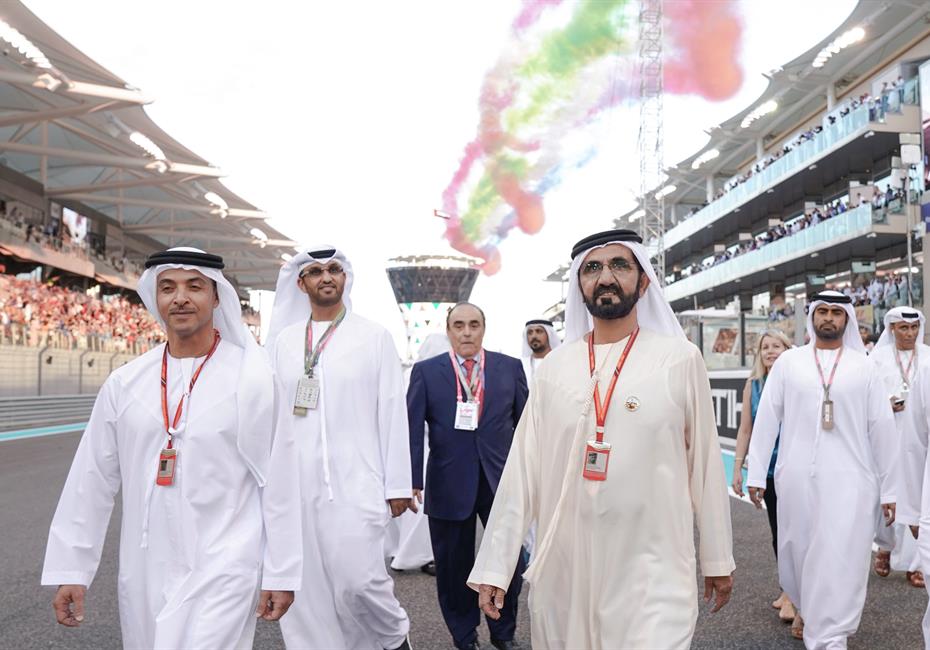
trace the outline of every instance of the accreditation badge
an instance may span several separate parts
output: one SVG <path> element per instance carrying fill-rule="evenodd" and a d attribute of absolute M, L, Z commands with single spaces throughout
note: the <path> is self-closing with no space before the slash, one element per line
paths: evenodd
<path fill-rule="evenodd" d="M 477 429 L 478 424 L 479 402 L 473 401 L 458 401 L 456 404 L 456 411 L 454 428 L 460 430 L 473 431 Z"/>
<path fill-rule="evenodd" d="M 609 458 L 611 447 L 610 443 L 603 442 L 599 442 L 595 441 L 588 441 L 585 450 L 583 476 L 586 479 L 596 481 L 604 481 L 607 477 Z"/>
<path fill-rule="evenodd" d="M 294 406 L 294 415 L 306 416 L 308 409 L 313 410 L 318 407 L 319 397 L 321 392 L 319 379 L 312 377 L 302 376 L 298 381 L 297 389 Z"/>
<path fill-rule="evenodd" d="M 834 405 L 833 401 L 829 399 L 825 399 L 822 404 L 822 430 L 829 431 L 834 428 Z"/>
<path fill-rule="evenodd" d="M 158 463 L 158 469 L 157 473 L 156 484 L 160 486 L 171 486 L 174 480 L 177 455 L 177 450 L 172 448 L 168 449 L 166 448 L 161 451 Z"/>

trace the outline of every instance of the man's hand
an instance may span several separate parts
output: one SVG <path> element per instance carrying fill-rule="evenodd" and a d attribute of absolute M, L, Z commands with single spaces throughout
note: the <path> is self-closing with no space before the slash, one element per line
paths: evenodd
<path fill-rule="evenodd" d="M 389 499 L 388 502 L 392 517 L 395 518 L 401 516 L 411 505 L 414 499 L 410 498 L 396 498 L 394 499 Z M 415 508 L 412 509 L 416 512 Z"/>
<path fill-rule="evenodd" d="M 77 627 L 84 619 L 84 600 L 86 592 L 86 587 L 82 585 L 60 585 L 53 600 L 52 604 L 56 617 L 58 623 L 70 627 Z"/>
<path fill-rule="evenodd" d="M 419 510 L 419 504 L 423 504 L 423 491 L 420 489 L 413 489 L 413 496 L 409 502 L 408 509 L 416 514 Z"/>
<path fill-rule="evenodd" d="M 718 576 L 714 577 L 705 577 L 705 584 L 704 601 L 709 602 L 716 591 L 716 596 L 714 606 L 710 612 L 714 613 L 718 611 L 729 602 L 733 585 L 733 580 L 732 576 Z"/>
<path fill-rule="evenodd" d="M 890 526 L 895 522 L 896 507 L 896 503 L 883 503 L 881 506 L 885 521 L 886 528 Z"/>
<path fill-rule="evenodd" d="M 479 599 L 478 603 L 479 607 L 484 614 L 493 620 L 500 620 L 500 610 L 504 607 L 505 592 L 503 589 L 482 583 L 479 587 Z"/>
<path fill-rule="evenodd" d="M 276 591 L 262 590 L 260 594 L 258 605 L 256 611 L 256 616 L 268 621 L 275 621 L 280 619 L 288 610 L 294 601 L 294 591 Z"/>
<path fill-rule="evenodd" d="M 748 488 L 750 498 L 752 502 L 758 509 L 762 509 L 762 501 L 764 496 L 765 490 L 764 488 L 752 487 Z"/>
<path fill-rule="evenodd" d="M 918 539 L 919 537 L 919 526 L 911 525 L 909 527 L 912 535 L 914 539 Z"/>

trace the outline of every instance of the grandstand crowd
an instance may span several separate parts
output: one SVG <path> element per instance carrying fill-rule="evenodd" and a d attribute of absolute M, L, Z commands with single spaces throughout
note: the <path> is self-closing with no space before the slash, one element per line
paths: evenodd
<path fill-rule="evenodd" d="M 55 347 L 141 353 L 164 340 L 162 330 L 142 305 L 133 303 L 121 295 L 97 297 L 75 290 L 0 273 L 0 344 L 11 344 L 31 346 L 49 345 Z"/>
<path fill-rule="evenodd" d="M 914 92 L 915 80 L 906 81 L 900 76 L 895 82 L 885 83 L 877 96 L 866 93 L 845 102 L 824 118 L 824 125 L 817 125 L 803 131 L 788 141 L 779 149 L 759 161 L 744 173 L 730 179 L 715 193 L 713 200 L 719 199 L 766 169 L 799 146 L 820 136 L 826 126 L 831 126 L 844 119 L 848 118 L 854 111 L 862 106 L 868 106 L 869 121 L 883 121 L 887 113 L 900 112 L 902 104 L 915 102 Z M 686 220 L 708 205 L 706 201 L 703 205 L 694 208 L 685 216 Z"/>
<path fill-rule="evenodd" d="M 845 213 L 850 209 L 846 199 L 838 199 L 822 207 L 816 207 L 810 212 L 778 225 L 773 226 L 767 231 L 704 260 L 682 269 L 681 277 L 689 277 L 739 256 L 759 249 L 773 242 L 798 233 L 810 227 Z M 875 188 L 870 202 L 874 210 L 881 209 L 903 199 L 902 190 L 889 187 L 884 193 Z"/>

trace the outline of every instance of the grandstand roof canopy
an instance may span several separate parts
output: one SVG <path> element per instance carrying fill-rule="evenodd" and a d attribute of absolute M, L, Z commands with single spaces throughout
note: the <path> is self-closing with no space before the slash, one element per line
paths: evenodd
<path fill-rule="evenodd" d="M 796 134 L 793 130 L 826 109 L 826 89 L 833 85 L 837 105 L 852 97 L 845 96 L 856 86 L 879 72 L 882 64 L 927 34 L 930 8 L 925 0 L 897 0 L 890 2 L 860 0 L 847 19 L 835 30 L 806 52 L 767 75 L 769 82 L 767 89 L 744 110 L 711 130 L 709 140 L 703 148 L 665 172 L 670 176 L 667 182 L 676 186 L 676 191 L 665 197 L 665 202 L 699 206 L 706 201 L 706 178 L 712 176 L 719 181 L 725 181 L 738 174 L 742 168 L 756 159 L 758 140 L 767 146 L 780 143 Z M 857 27 L 864 30 L 864 38 L 832 54 L 823 66 L 813 66 L 822 51 L 847 32 Z M 768 101 L 777 101 L 777 109 L 742 126 L 744 119 Z M 692 164 L 705 153 L 714 149 L 720 151 L 719 156 L 692 170 Z M 638 207 L 619 217 L 618 222 L 626 223 Z M 792 34 L 772 34 L 771 39 L 790 39 Z"/>
<path fill-rule="evenodd" d="M 8 1 L 0 6 L 0 141 L 0 164 L 27 176 L 41 184 L 47 197 L 80 212 L 82 206 L 97 212 L 87 215 L 121 228 L 127 257 L 138 260 L 151 251 L 170 246 L 196 246 L 225 256 L 228 271 L 243 288 L 273 288 L 283 253 L 292 253 L 295 243 L 265 223 L 266 214 L 222 185 L 223 172 L 182 145 L 155 124 L 143 108 L 152 99 L 113 74 L 69 44 L 19 2 Z"/>

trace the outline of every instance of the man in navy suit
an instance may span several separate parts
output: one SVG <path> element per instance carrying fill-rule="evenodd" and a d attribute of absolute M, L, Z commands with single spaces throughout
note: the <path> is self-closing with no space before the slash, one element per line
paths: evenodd
<path fill-rule="evenodd" d="M 418 497 L 424 486 L 423 467 L 424 423 L 429 426 L 429 458 L 426 470 L 425 511 L 428 517 L 435 562 L 438 595 L 441 611 L 457 648 L 471 650 L 479 648 L 476 629 L 480 622 L 477 594 L 465 584 L 475 559 L 476 515 L 486 524 L 515 430 L 527 399 L 527 382 L 520 360 L 482 349 L 485 326 L 484 312 L 471 303 L 458 303 L 447 314 L 447 334 L 453 351 L 418 362 L 413 366 L 407 396 L 414 492 Z M 525 566 L 521 557 L 507 592 L 508 596 L 499 620 L 487 619 L 492 645 L 501 650 L 511 650 L 514 646 L 518 598 Z"/>

